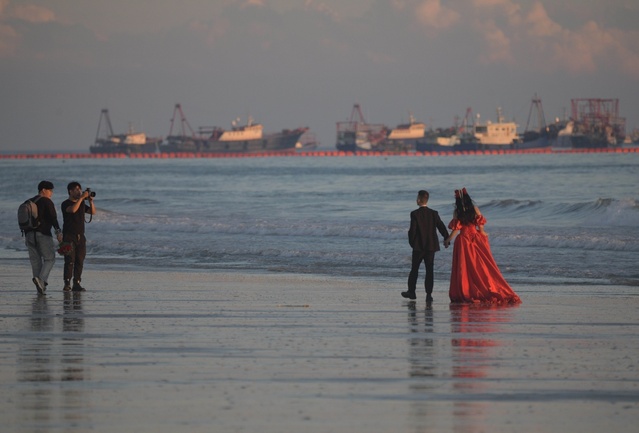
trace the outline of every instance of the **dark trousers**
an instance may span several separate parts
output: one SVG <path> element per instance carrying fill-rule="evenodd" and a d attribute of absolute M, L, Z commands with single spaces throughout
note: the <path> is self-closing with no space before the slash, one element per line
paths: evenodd
<path fill-rule="evenodd" d="M 432 294 L 434 283 L 434 263 L 435 251 L 417 251 L 413 250 L 411 269 L 408 279 L 408 290 L 411 292 L 415 292 L 418 278 L 419 268 L 424 261 L 426 274 L 425 275 L 425 290 L 428 295 Z"/>
<path fill-rule="evenodd" d="M 65 281 L 71 281 L 79 283 L 81 279 L 84 261 L 86 256 L 86 239 L 84 235 L 76 235 L 66 234 L 62 236 L 64 241 L 72 243 L 73 247 L 72 252 L 64 257 L 64 272 L 63 276 Z"/>

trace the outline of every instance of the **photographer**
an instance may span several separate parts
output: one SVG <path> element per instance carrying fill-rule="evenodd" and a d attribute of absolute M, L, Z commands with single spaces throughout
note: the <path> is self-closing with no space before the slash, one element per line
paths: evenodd
<path fill-rule="evenodd" d="M 71 243 L 72 247 L 70 253 L 64 257 L 64 291 L 85 291 L 85 288 L 80 285 L 86 251 L 85 224 L 85 214 L 95 215 L 96 213 L 94 202 L 95 193 L 87 189 L 83 191 L 79 182 L 70 182 L 67 187 L 69 198 L 62 203 L 61 207 L 63 218 L 63 241 Z M 70 284 L 72 279 L 73 285 Z"/>

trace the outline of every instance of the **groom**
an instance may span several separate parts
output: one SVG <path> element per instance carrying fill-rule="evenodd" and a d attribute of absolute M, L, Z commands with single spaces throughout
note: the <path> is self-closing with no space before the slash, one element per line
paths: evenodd
<path fill-rule="evenodd" d="M 445 225 L 440 218 L 438 212 L 427 207 L 429 196 L 428 191 L 420 190 L 417 197 L 417 203 L 419 208 L 411 212 L 410 217 L 411 221 L 408 236 L 409 243 L 412 249 L 412 261 L 411 270 L 408 279 L 408 291 L 400 293 L 404 297 L 412 300 L 416 299 L 416 287 L 419 269 L 423 261 L 425 264 L 426 273 L 425 278 L 426 302 L 433 302 L 432 294 L 434 282 L 434 262 L 435 252 L 440 250 L 439 241 L 437 237 L 437 229 L 445 240 L 449 235 Z"/>

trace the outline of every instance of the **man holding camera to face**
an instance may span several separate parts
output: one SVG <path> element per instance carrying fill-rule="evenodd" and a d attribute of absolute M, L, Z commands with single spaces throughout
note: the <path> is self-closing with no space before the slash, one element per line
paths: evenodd
<path fill-rule="evenodd" d="M 70 182 L 67 187 L 69 198 L 62 203 L 61 207 L 63 218 L 63 242 L 69 242 L 72 246 L 71 251 L 64 257 L 64 291 L 85 291 L 85 288 L 81 286 L 81 278 L 86 251 L 85 224 L 85 214 L 95 215 L 96 213 L 94 202 L 95 193 L 88 188 L 83 191 L 79 182 Z"/>

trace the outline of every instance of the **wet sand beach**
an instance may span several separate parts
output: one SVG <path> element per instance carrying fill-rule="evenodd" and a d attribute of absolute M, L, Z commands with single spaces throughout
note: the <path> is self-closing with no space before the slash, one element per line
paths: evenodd
<path fill-rule="evenodd" d="M 521 306 L 496 308 L 450 307 L 446 281 L 436 281 L 433 305 L 427 306 L 422 293 L 415 303 L 400 298 L 405 281 L 397 281 L 394 286 L 364 278 L 350 279 L 284 274 L 251 274 L 85 269 L 86 292 L 63 294 L 59 266 L 54 269 L 46 296 L 38 296 L 30 280 L 30 270 L 25 264 L 8 261 L 0 265 L 0 377 L 3 432 L 46 431 L 50 432 L 125 431 L 148 432 L 443 432 L 635 432 L 639 414 L 639 297 L 635 286 L 550 286 L 512 285 L 524 302 Z"/>

